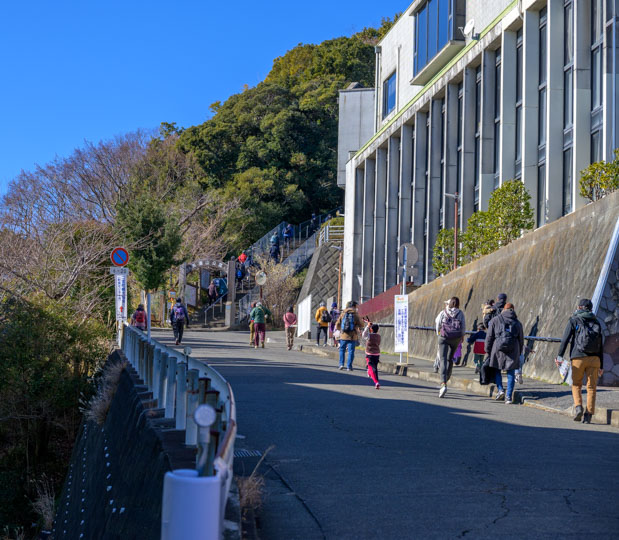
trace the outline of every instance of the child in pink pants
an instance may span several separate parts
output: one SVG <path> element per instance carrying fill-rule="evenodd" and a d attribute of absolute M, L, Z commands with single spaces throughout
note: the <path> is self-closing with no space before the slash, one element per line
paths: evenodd
<path fill-rule="evenodd" d="M 378 371 L 377 367 L 380 356 L 380 347 L 381 337 L 378 333 L 379 328 L 379 324 L 373 324 L 368 320 L 362 335 L 362 339 L 366 340 L 366 360 L 368 376 L 371 378 L 375 385 L 376 390 L 380 388 L 378 377 Z"/>

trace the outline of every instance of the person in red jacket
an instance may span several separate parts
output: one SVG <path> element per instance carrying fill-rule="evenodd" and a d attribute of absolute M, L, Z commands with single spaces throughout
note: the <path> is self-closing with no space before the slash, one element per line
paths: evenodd
<path fill-rule="evenodd" d="M 380 388 L 378 377 L 378 364 L 380 356 L 380 349 L 381 337 L 378 333 L 379 325 L 366 320 L 366 326 L 362 334 L 362 340 L 366 340 L 366 346 L 365 350 L 366 356 L 366 362 L 368 375 L 374 383 L 376 390 Z"/>
<path fill-rule="evenodd" d="M 142 330 L 146 330 L 147 322 L 147 316 L 143 305 L 139 304 L 131 319 L 131 325 L 136 327 Z"/>

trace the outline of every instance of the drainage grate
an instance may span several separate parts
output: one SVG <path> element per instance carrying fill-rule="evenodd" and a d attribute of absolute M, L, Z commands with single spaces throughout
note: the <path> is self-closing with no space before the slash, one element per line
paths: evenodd
<path fill-rule="evenodd" d="M 262 455 L 260 451 L 256 450 L 254 450 L 238 449 L 234 451 L 234 458 L 255 457 L 259 457 Z"/>

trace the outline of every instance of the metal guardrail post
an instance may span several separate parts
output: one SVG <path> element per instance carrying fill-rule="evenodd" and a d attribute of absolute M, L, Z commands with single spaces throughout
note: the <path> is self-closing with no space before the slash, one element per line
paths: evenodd
<path fill-rule="evenodd" d="M 198 430 L 196 422 L 195 424 L 194 414 L 199 404 L 199 369 L 190 369 L 187 373 L 187 406 L 186 415 L 185 438 L 185 444 L 189 446 L 193 446 L 197 444 L 197 436 Z"/>
<path fill-rule="evenodd" d="M 165 409 L 166 405 L 166 396 L 167 386 L 168 370 L 167 366 L 168 364 L 169 356 L 167 352 L 163 351 L 160 357 L 160 372 L 158 394 L 157 401 L 158 399 L 158 408 Z"/>
<path fill-rule="evenodd" d="M 147 344 L 147 381 L 148 389 L 152 391 L 153 390 L 154 372 L 154 355 L 155 347 L 153 343 L 149 342 Z"/>
<path fill-rule="evenodd" d="M 137 369 L 139 377 L 143 380 L 144 368 L 144 354 L 145 344 L 144 339 L 140 336 L 138 347 L 138 369 Z"/>
<path fill-rule="evenodd" d="M 175 427 L 177 430 L 181 430 L 185 429 L 186 425 L 187 392 L 187 364 L 183 362 L 179 362 L 176 366 L 176 402 L 175 421 L 176 419 Z"/>
<path fill-rule="evenodd" d="M 210 379 L 205 377 L 203 377 L 199 379 L 199 404 L 205 404 L 206 402 L 206 393 L 210 388 Z"/>
<path fill-rule="evenodd" d="M 154 346 L 153 363 L 153 374 L 152 385 L 153 399 L 158 399 L 159 395 L 159 384 L 161 373 L 161 348 Z"/>
<path fill-rule="evenodd" d="M 177 359 L 173 356 L 169 356 L 167 363 L 166 400 L 165 411 L 165 418 L 170 419 L 174 418 L 175 391 L 176 373 L 176 365 Z"/>

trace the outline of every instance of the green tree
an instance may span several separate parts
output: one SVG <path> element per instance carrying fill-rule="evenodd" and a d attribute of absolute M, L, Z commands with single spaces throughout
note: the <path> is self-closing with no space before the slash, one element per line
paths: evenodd
<path fill-rule="evenodd" d="M 432 262 L 434 274 L 437 276 L 444 275 L 453 270 L 454 258 L 454 231 L 453 227 L 448 229 L 442 229 L 437 236 L 437 238 L 433 250 L 433 260 Z M 459 252 L 458 257 L 458 265 L 461 261 L 461 255 Z"/>
<path fill-rule="evenodd" d="M 118 208 L 117 222 L 123 231 L 130 244 L 135 246 L 130 252 L 129 266 L 138 281 L 146 291 L 155 291 L 166 282 L 167 271 L 181 262 L 177 257 L 182 241 L 179 224 L 175 216 L 168 214 L 165 206 L 158 200 L 146 193 L 142 193 L 133 200 L 124 203 Z"/>
<path fill-rule="evenodd" d="M 471 215 L 467 223 L 467 227 L 461 236 L 462 249 L 461 253 L 464 263 L 467 263 L 491 252 L 496 249 L 496 245 L 492 237 L 491 224 L 491 220 L 488 212 L 478 211 Z"/>
<path fill-rule="evenodd" d="M 490 229 L 492 233 L 491 246 L 492 250 L 508 244 L 521 236 L 524 231 L 531 230 L 534 226 L 533 211 L 530 204 L 530 196 L 521 180 L 510 180 L 505 182 L 493 192 L 489 200 L 488 209 Z"/>
<path fill-rule="evenodd" d="M 583 198 L 587 199 L 592 202 L 600 199 L 610 193 L 619 189 L 619 148 L 614 151 L 615 156 L 614 160 L 610 162 L 599 161 L 591 164 L 581 172 L 581 177 L 579 182 L 580 194 Z"/>

